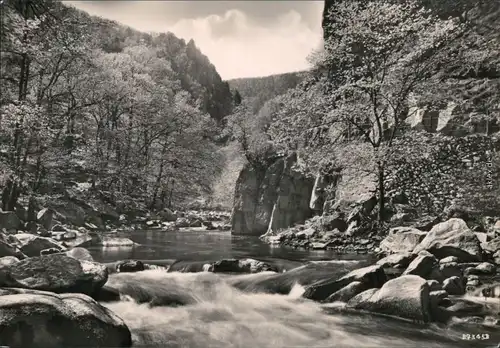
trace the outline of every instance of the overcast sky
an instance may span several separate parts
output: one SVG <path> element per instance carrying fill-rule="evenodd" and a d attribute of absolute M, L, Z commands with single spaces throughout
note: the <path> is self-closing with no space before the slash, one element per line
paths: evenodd
<path fill-rule="evenodd" d="M 215 66 L 223 79 L 261 76 L 301 70 L 308 68 L 307 57 L 312 50 L 320 46 L 322 33 L 321 26 L 322 0 L 308 1 L 151 1 L 102 1 L 63 1 L 92 14 L 115 20 L 142 31 L 171 32 L 187 41 L 193 37 L 196 44 Z"/>

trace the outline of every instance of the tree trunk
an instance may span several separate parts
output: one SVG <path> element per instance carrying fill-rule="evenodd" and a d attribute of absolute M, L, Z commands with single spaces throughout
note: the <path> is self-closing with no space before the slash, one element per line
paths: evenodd
<path fill-rule="evenodd" d="M 27 221 L 30 222 L 35 222 L 36 220 L 36 204 L 33 196 L 30 196 L 28 203 Z"/>
<path fill-rule="evenodd" d="M 379 208 L 378 215 L 378 219 L 379 223 L 383 222 L 385 215 L 385 187 L 384 180 L 385 176 L 384 169 L 385 169 L 383 164 L 379 162 L 377 165 L 378 171 L 378 189 L 379 193 L 378 202 Z"/>
<path fill-rule="evenodd" d="M 173 191 L 175 182 L 176 181 L 172 179 L 172 184 L 170 190 L 169 197 L 168 208 L 171 209 L 172 207 L 172 199 Z"/>
<path fill-rule="evenodd" d="M 7 180 L 6 184 L 2 192 L 2 210 L 7 211 L 8 209 L 9 200 L 12 184 L 12 179 L 9 177 Z"/>
<path fill-rule="evenodd" d="M 5 210 L 8 211 L 14 211 L 16 206 L 20 191 L 19 193 L 18 181 L 14 181 L 12 184 L 10 192 L 8 199 L 7 205 Z"/>

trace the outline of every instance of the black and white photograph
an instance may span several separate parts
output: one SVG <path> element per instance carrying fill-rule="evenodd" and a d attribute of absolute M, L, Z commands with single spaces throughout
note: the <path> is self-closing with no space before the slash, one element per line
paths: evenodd
<path fill-rule="evenodd" d="M 143 0 L 0 0 L 0 348 L 500 348 L 500 0 Z"/>

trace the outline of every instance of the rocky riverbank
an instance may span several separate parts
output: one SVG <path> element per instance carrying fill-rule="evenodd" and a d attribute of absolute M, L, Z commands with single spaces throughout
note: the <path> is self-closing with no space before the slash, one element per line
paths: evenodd
<path fill-rule="evenodd" d="M 303 296 L 317 301 L 327 302 L 344 301 L 348 307 L 392 315 L 414 320 L 444 322 L 448 321 L 453 317 L 461 317 L 468 321 L 488 323 L 498 326 L 500 317 L 500 222 L 495 223 L 487 232 L 473 232 L 462 219 L 454 218 L 435 225 L 428 231 L 407 227 L 392 228 L 385 238 L 367 236 L 358 246 L 350 246 L 354 250 L 363 249 L 368 252 L 376 252 L 381 257 L 377 264 L 356 270 L 342 277 L 335 277 L 319 281 L 308 286 Z M 267 234 L 261 237 L 270 243 L 300 247 L 324 249 L 336 246 L 336 238 L 342 238 L 339 232 L 319 232 L 310 226 L 303 229 L 285 231 L 277 234 Z M 482 304 L 463 298 L 465 296 L 494 298 L 491 302 Z M 376 243 L 378 238 L 382 239 L 380 243 Z"/>
<path fill-rule="evenodd" d="M 492 337 L 500 332 L 500 259 L 498 222 L 487 232 L 473 232 L 462 219 L 453 218 L 435 225 L 428 231 L 407 227 L 395 228 L 377 244 L 375 238 L 365 244 L 368 252 L 378 251 L 380 258 L 374 264 L 363 262 L 311 262 L 288 268 L 277 262 L 252 259 L 227 259 L 216 261 L 126 260 L 105 264 L 97 263 L 82 245 L 121 245 L 134 242 L 89 231 L 51 231 L 51 238 L 28 233 L 0 234 L 0 312 L 8 314 L 0 316 L 0 341 L 12 347 L 69 347 L 77 345 L 131 347 L 133 334 L 122 319 L 101 304 L 112 302 L 131 301 L 147 303 L 149 307 L 183 306 L 195 303 L 197 299 L 177 288 L 164 288 L 161 282 L 151 288 L 151 282 L 141 282 L 153 272 L 161 279 L 161 274 L 202 272 L 234 275 L 224 280 L 231 286 L 244 292 L 288 295 L 300 285 L 302 298 L 321 303 L 343 303 L 334 310 L 372 313 L 426 323 L 451 323 L 469 325 Z M 318 234 L 303 234 L 300 240 L 312 243 L 307 237 L 318 238 Z M 220 218 L 210 213 L 204 213 L 203 221 Z M 63 330 L 54 326 L 53 318 L 58 318 L 58 323 L 63 323 Z M 189 213 L 175 220 L 190 219 L 195 215 Z M 28 312 L 36 312 L 36 316 L 26 316 Z M 73 238 L 59 238 L 69 233 Z"/>
<path fill-rule="evenodd" d="M 132 343 L 131 333 L 122 319 L 95 301 L 120 301 L 120 293 L 110 290 L 106 284 L 110 273 L 137 271 L 148 269 L 164 269 L 160 266 L 145 264 L 135 261 L 126 261 L 112 265 L 96 264 L 86 247 L 133 247 L 138 245 L 128 238 L 120 236 L 120 231 L 160 229 L 166 232 L 187 228 L 197 228 L 201 230 L 228 229 L 229 214 L 225 212 L 205 211 L 173 212 L 167 209 L 155 213 L 143 212 L 130 215 L 119 214 L 110 206 L 101 205 L 97 206 L 74 200 L 68 201 L 54 200 L 47 203 L 42 209 L 33 199 L 26 208 L 19 204 L 17 211 L 0 211 L 0 342 L 11 347 L 68 347 L 85 346 L 130 347 Z M 246 262 L 243 267 L 250 267 Z M 215 265 L 215 269 L 222 267 Z"/>
<path fill-rule="evenodd" d="M 335 311 L 353 311 L 360 314 L 364 311 L 379 315 L 388 315 L 413 321 L 469 325 L 469 330 L 479 330 L 493 341 L 498 338 L 500 321 L 500 266 L 486 262 L 464 262 L 454 255 L 440 260 L 428 251 L 421 251 L 417 254 L 393 254 L 370 265 L 357 262 L 312 262 L 286 269 L 277 264 L 253 259 L 234 259 L 200 262 L 167 260 L 155 261 L 126 260 L 108 264 L 95 263 L 84 248 L 75 248 L 67 252 L 26 258 L 22 260 L 6 257 L 0 259 L 0 313 L 8 313 L 0 318 L 0 341 L 12 347 L 49 347 L 97 346 L 131 347 L 133 334 L 121 318 L 99 303 L 116 303 L 126 301 L 148 304 L 148 308 L 194 305 L 198 300 L 187 290 L 172 285 L 168 273 L 226 273 L 234 276 L 222 278 L 231 286 L 243 292 L 287 295 L 300 288 L 302 298 L 323 303 L 343 303 L 343 306 L 331 307 Z M 53 318 L 58 318 L 58 325 L 63 322 L 63 329 L 55 326 Z M 26 312 L 38 314 L 27 317 Z"/>

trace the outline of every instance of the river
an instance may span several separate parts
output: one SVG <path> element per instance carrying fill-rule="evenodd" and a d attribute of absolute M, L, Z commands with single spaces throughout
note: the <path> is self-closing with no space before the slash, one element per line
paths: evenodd
<path fill-rule="evenodd" d="M 303 286 L 295 284 L 288 295 L 269 294 L 239 290 L 233 285 L 238 282 L 257 282 L 270 274 L 240 275 L 224 275 L 205 272 L 197 273 L 169 273 L 159 270 L 150 270 L 145 272 L 111 274 L 109 282 L 129 286 L 139 291 L 160 294 L 175 293 L 189 298 L 191 303 L 181 306 L 161 306 L 155 307 L 130 301 L 103 304 L 124 319 L 132 332 L 135 347 L 202 348 L 226 348 L 345 347 L 445 347 L 497 347 L 499 335 L 491 334 L 489 339 L 466 340 L 464 335 L 485 333 L 461 326 L 427 325 L 360 313 L 343 312 L 341 304 L 325 305 L 302 299 Z M 259 241 L 258 237 L 231 236 L 229 232 L 211 232 L 194 230 L 174 232 L 154 231 L 134 231 L 126 236 L 141 245 L 133 248 L 108 248 L 91 250 L 95 261 L 108 262 L 126 259 L 156 260 L 173 259 L 200 261 L 218 260 L 228 258 L 252 258 L 275 261 L 287 270 L 294 269 L 309 261 L 328 261 L 328 265 L 348 270 L 370 261 L 370 256 L 340 255 L 327 251 L 308 251 L 272 247 Z"/>

